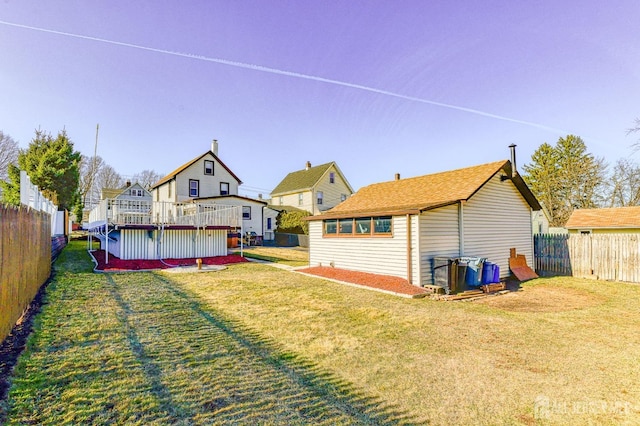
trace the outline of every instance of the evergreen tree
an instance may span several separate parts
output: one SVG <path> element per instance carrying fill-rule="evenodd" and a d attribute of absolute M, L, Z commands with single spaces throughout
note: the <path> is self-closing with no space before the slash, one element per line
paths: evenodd
<path fill-rule="evenodd" d="M 79 164 L 81 156 L 79 152 L 74 151 L 72 142 L 64 130 L 58 133 L 55 139 L 49 134 L 38 129 L 34 138 L 26 150 L 21 150 L 18 156 L 18 168 L 9 167 L 10 181 L 3 184 L 3 201 L 10 204 L 19 204 L 19 170 L 26 171 L 34 185 L 37 185 L 44 194 L 61 208 L 71 210 L 80 200 L 78 187 L 79 183 Z"/>
<path fill-rule="evenodd" d="M 554 147 L 545 142 L 535 151 L 532 157 L 532 164 L 524 166 L 525 173 L 524 178 L 534 193 L 545 205 L 551 215 L 550 226 L 563 226 L 575 208 L 593 208 L 598 206 L 600 199 L 600 192 L 605 182 L 604 174 L 606 166 L 603 160 L 596 158 L 588 152 L 585 144 L 580 137 L 571 135 L 559 139 Z"/>

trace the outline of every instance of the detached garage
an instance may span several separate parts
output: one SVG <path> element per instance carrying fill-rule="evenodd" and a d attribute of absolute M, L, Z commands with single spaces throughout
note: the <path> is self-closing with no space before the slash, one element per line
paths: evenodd
<path fill-rule="evenodd" d="M 533 265 L 532 211 L 540 210 L 541 206 L 518 173 L 513 170 L 511 161 L 507 160 L 422 176 L 379 183 L 364 187 L 350 198 L 324 214 L 309 218 L 310 266 L 332 266 L 343 269 L 403 277 L 416 286 L 434 285 L 433 262 L 434 257 L 460 257 L 465 256 L 482 257 L 499 266 L 501 279 L 508 276 L 510 249 L 515 247 L 519 254 L 525 255 L 527 262 Z"/>

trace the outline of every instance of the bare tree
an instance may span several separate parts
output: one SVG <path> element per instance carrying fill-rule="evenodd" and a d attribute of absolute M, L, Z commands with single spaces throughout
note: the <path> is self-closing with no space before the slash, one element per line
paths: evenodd
<path fill-rule="evenodd" d="M 84 208 L 92 208 L 94 203 L 100 199 L 100 189 L 96 185 L 97 177 L 100 171 L 105 165 L 104 161 L 100 156 L 92 157 L 88 157 L 83 155 L 80 164 L 80 177 L 79 190 Z"/>
<path fill-rule="evenodd" d="M 640 118 L 636 118 L 634 123 L 634 127 L 631 128 L 627 130 L 627 135 L 640 132 Z M 632 144 L 634 151 L 635 152 L 639 150 L 640 150 L 640 140 L 638 140 L 638 141 Z"/>
<path fill-rule="evenodd" d="M 152 185 L 159 181 L 162 177 L 160 174 L 153 170 L 143 170 L 142 172 L 138 173 L 133 176 L 132 183 L 138 182 L 143 188 L 149 190 Z"/>
<path fill-rule="evenodd" d="M 635 206 L 640 205 L 640 166 L 627 159 L 621 159 L 615 164 L 611 178 L 608 184 L 607 204 L 611 207 Z"/>
<path fill-rule="evenodd" d="M 116 172 L 114 168 L 106 164 L 104 164 L 96 176 L 95 182 L 94 184 L 99 191 L 102 191 L 102 189 L 108 188 L 112 189 L 124 187 L 125 182 L 121 175 Z"/>
<path fill-rule="evenodd" d="M 8 177 L 8 168 L 10 164 L 16 164 L 18 159 L 19 150 L 18 143 L 13 140 L 10 136 L 0 131 L 0 180 L 6 180 Z"/>

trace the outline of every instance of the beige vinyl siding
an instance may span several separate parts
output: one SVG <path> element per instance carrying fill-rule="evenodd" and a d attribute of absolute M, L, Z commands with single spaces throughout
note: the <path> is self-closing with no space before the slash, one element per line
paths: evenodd
<path fill-rule="evenodd" d="M 317 214 L 317 210 L 315 213 L 313 210 L 312 191 L 302 191 L 303 197 L 303 204 L 299 204 L 299 192 L 280 196 L 275 197 L 273 201 L 277 205 L 290 206 L 295 207 L 299 209 L 308 211 L 314 214 Z M 280 204 L 280 197 L 282 197 L 282 204 Z"/>
<path fill-rule="evenodd" d="M 411 238 L 411 278 L 410 283 L 417 286 L 422 286 L 421 281 L 422 266 L 420 258 L 421 258 L 420 243 L 420 228 L 421 224 L 419 215 L 410 215 L 411 227 L 410 240 Z"/>
<path fill-rule="evenodd" d="M 314 197 L 313 201 L 314 206 L 316 202 L 315 192 L 316 194 L 318 190 L 323 192 L 323 205 L 315 205 L 318 211 L 325 211 L 338 205 L 341 201 L 341 195 L 345 194 L 348 196 L 352 193 L 342 178 L 340 173 L 332 165 L 325 173 L 319 181 L 314 190 Z M 334 184 L 330 183 L 330 173 L 334 173 L 335 177 Z"/>
<path fill-rule="evenodd" d="M 510 248 L 516 248 L 518 253 L 525 255 L 529 266 L 533 266 L 533 254 L 531 212 L 531 208 L 510 180 L 501 181 L 498 173 L 484 186 L 463 206 L 464 224 L 464 256 L 486 257 L 489 261 L 499 265 L 501 278 L 507 277 L 509 273 L 508 261 L 510 253 Z"/>
<path fill-rule="evenodd" d="M 445 257 L 459 257 L 459 230 L 458 226 L 459 208 L 459 204 L 449 206 L 424 212 L 420 216 L 420 260 L 421 264 L 420 285 L 429 285 L 433 284 L 433 258 L 442 256 Z"/>
<path fill-rule="evenodd" d="M 194 198 L 189 196 L 189 180 L 194 179 L 199 181 L 199 198 L 211 197 L 220 195 L 220 183 L 225 182 L 229 183 L 229 195 L 238 195 L 238 181 L 210 154 L 205 156 L 181 172 L 176 178 L 176 184 L 175 188 L 176 200 L 180 202 L 188 201 Z M 204 161 L 214 161 L 214 176 L 204 174 Z"/>
<path fill-rule="evenodd" d="M 322 232 L 323 221 L 313 221 L 309 223 L 310 251 L 310 266 L 329 266 L 333 263 L 336 268 L 402 277 L 407 279 L 406 217 L 402 216 L 392 217 L 393 231 L 393 237 L 367 237 L 363 238 L 353 237 L 323 237 Z"/>

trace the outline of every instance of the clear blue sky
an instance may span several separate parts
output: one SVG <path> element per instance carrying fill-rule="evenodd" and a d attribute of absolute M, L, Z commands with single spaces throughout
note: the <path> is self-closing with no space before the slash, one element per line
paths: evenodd
<path fill-rule="evenodd" d="M 220 141 L 219 157 L 245 182 L 244 195 L 268 194 L 287 173 L 302 168 L 307 160 L 315 164 L 336 161 L 354 188 L 391 179 L 396 171 L 407 177 L 509 158 L 508 144 L 518 144 L 518 166 L 530 161 L 531 154 L 541 144 L 571 133 L 582 137 L 591 153 L 613 163 L 624 156 L 640 161 L 629 146 L 640 137 L 625 134 L 640 115 L 640 4 L 637 0 L 615 1 L 333 1 L 292 0 L 288 1 L 57 1 L 5 0 L 0 3 L 0 128 L 26 148 L 37 127 L 55 133 L 64 127 L 80 153 L 93 155 L 96 123 L 100 124 L 98 155 L 125 176 L 150 168 L 164 174 L 209 149 L 212 138 Z"/>

